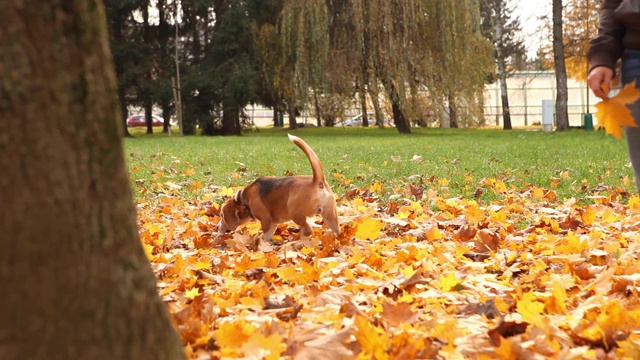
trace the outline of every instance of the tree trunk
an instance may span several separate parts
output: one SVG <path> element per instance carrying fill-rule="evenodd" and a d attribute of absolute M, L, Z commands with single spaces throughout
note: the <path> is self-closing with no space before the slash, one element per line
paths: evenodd
<path fill-rule="evenodd" d="M 127 123 L 128 113 L 128 109 L 127 105 L 125 92 L 123 88 L 118 87 L 118 99 L 120 108 L 121 118 L 121 122 L 123 126 L 123 132 L 125 137 L 133 137 L 130 132 L 129 132 Z"/>
<path fill-rule="evenodd" d="M 360 84 L 358 87 L 358 93 L 360 102 L 360 106 L 362 115 L 362 126 L 364 127 L 368 127 L 369 125 L 368 113 L 366 99 L 366 90 L 364 85 Z"/>
<path fill-rule="evenodd" d="M 377 91 L 372 91 L 371 86 L 368 87 L 368 92 L 371 99 L 372 104 L 374 108 L 374 111 L 376 118 L 377 125 L 382 128 L 384 127 L 385 117 L 380 106 L 378 95 Z"/>
<path fill-rule="evenodd" d="M 317 90 L 314 90 L 314 104 L 316 115 L 316 123 L 317 127 L 321 127 L 322 125 L 322 115 L 321 108 L 319 103 Z"/>
<path fill-rule="evenodd" d="M 495 26 L 495 34 L 497 42 L 496 46 L 497 72 L 501 94 L 503 125 L 503 129 L 507 130 L 511 130 L 512 128 L 508 95 L 507 80 L 507 72 L 505 58 L 506 54 L 504 54 L 503 23 L 504 19 L 502 6 L 504 4 L 499 0 L 496 5 L 494 20 Z"/>
<path fill-rule="evenodd" d="M 145 101 L 144 106 L 145 120 L 147 131 L 146 129 L 146 134 L 153 134 L 153 115 L 152 111 L 153 107 L 151 101 Z"/>
<path fill-rule="evenodd" d="M 297 129 L 297 125 L 296 114 L 294 103 L 295 102 L 291 101 L 288 104 L 289 127 L 291 130 Z"/>
<path fill-rule="evenodd" d="M 567 74 L 565 61 L 563 37 L 562 0 L 553 0 L 553 45 L 557 92 L 556 93 L 556 129 L 561 131 L 569 129 L 568 110 L 568 101 Z"/>
<path fill-rule="evenodd" d="M 222 126 L 221 133 L 223 136 L 232 135 L 241 135 L 241 128 L 238 120 L 239 116 L 238 117 L 239 112 L 237 109 L 228 109 L 223 111 L 222 122 Z"/>
<path fill-rule="evenodd" d="M 170 130 L 171 125 L 170 120 L 171 122 L 171 110 L 170 103 L 167 101 L 163 101 L 162 106 L 161 104 L 162 112 L 162 116 L 164 121 L 163 124 L 163 133 L 170 133 L 171 129 Z"/>
<path fill-rule="evenodd" d="M 273 107 L 272 118 L 273 124 L 274 128 L 275 128 L 279 127 L 279 114 L 278 107 L 276 106 Z"/>
<path fill-rule="evenodd" d="M 395 124 L 397 129 L 399 133 L 403 133 L 407 134 L 411 132 L 410 124 L 403 111 L 400 104 L 400 95 L 396 87 L 390 79 L 385 82 L 385 87 L 388 92 L 392 107 L 392 112 Z"/>
<path fill-rule="evenodd" d="M 0 163 L 0 250 L 0 356 L 3 360 L 30 359 L 185 359 L 182 346 L 172 326 L 165 306 L 158 296 L 154 276 L 140 243 L 121 139 L 122 130 L 115 78 L 105 30 L 106 26 L 102 2 L 98 0 L 33 1 L 5 0 L 0 3 L 0 51 L 3 55 L 0 65 Z"/>
<path fill-rule="evenodd" d="M 456 104 L 455 97 L 455 95 L 451 94 L 450 93 L 448 97 L 449 119 L 449 127 L 452 128 L 459 128 Z"/>

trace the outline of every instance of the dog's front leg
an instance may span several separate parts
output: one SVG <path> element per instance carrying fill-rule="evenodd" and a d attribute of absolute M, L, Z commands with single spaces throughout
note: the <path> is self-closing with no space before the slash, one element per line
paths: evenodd
<path fill-rule="evenodd" d="M 292 219 L 295 223 L 299 225 L 301 229 L 301 237 L 305 237 L 306 238 L 310 236 L 312 232 L 312 230 L 309 224 L 308 224 L 306 216 L 296 216 L 296 217 Z"/>
<path fill-rule="evenodd" d="M 270 222 L 262 222 L 262 228 L 264 235 L 264 240 L 272 244 L 274 244 L 272 237 L 277 227 L 277 225 Z"/>

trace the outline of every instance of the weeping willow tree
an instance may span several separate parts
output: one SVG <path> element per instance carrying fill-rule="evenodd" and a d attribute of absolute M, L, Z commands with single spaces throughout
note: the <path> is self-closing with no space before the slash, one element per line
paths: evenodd
<path fill-rule="evenodd" d="M 483 112 L 483 92 L 487 74 L 493 72 L 492 47 L 488 40 L 481 33 L 479 3 L 475 0 L 464 0 L 453 2 L 436 1 L 430 1 L 433 27 L 430 32 L 439 36 L 429 37 L 431 53 L 432 72 L 427 86 L 434 99 L 442 99 L 442 101 L 433 101 L 436 106 L 435 110 L 441 114 L 441 118 L 449 121 L 452 127 L 463 127 L 479 125 L 484 121 Z M 447 116 L 441 112 L 447 112 Z"/>
<path fill-rule="evenodd" d="M 296 111 L 309 101 L 309 95 L 313 92 L 323 88 L 326 83 L 327 56 L 329 51 L 329 31 L 330 19 L 325 0 L 285 0 L 283 11 L 278 26 L 278 30 L 281 41 L 282 56 L 278 57 L 279 63 L 276 68 L 277 75 L 273 76 L 274 86 L 286 101 L 288 107 L 290 128 L 296 129 Z"/>
<path fill-rule="evenodd" d="M 288 99 L 300 103 L 307 100 L 311 89 L 348 94 L 358 93 L 362 99 L 369 90 L 370 97 L 377 100 L 377 89 L 383 88 L 390 105 L 396 127 L 400 133 L 411 133 L 410 118 L 427 115 L 412 112 L 414 102 L 424 98 L 425 93 L 433 105 L 429 111 L 444 118 L 445 111 L 457 115 L 463 126 L 476 124 L 482 116 L 483 85 L 487 71 L 492 68 L 490 44 L 481 34 L 478 0 L 463 0 L 452 2 L 433 0 L 348 0 L 340 1 L 322 0 L 286 1 L 279 24 L 284 53 L 280 76 L 283 81 L 281 85 Z"/>

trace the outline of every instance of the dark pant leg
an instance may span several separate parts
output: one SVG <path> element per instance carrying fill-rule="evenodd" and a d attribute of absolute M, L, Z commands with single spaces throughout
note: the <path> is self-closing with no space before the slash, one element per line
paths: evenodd
<path fill-rule="evenodd" d="M 627 142 L 630 159 L 634 170 L 637 187 L 640 193 L 640 127 L 627 127 L 625 130 L 625 134 Z M 636 87 L 640 88 L 640 51 L 626 51 L 622 60 L 622 75 L 621 79 L 623 84 L 627 84 L 636 81 Z M 638 101 L 630 106 L 635 122 L 640 126 L 640 101 Z"/>

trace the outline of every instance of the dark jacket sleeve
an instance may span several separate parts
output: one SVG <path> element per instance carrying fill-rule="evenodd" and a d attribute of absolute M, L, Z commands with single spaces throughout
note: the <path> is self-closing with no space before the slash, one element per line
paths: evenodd
<path fill-rule="evenodd" d="M 589 71 L 595 67 L 600 66 L 605 66 L 615 70 L 616 61 L 622 56 L 623 49 L 622 42 L 625 32 L 625 26 L 615 21 L 613 17 L 614 10 L 620 5 L 622 0 L 604 0 L 601 10 L 600 17 L 600 22 L 597 35 L 590 40 L 590 48 L 587 54 L 587 58 L 590 64 Z"/>

